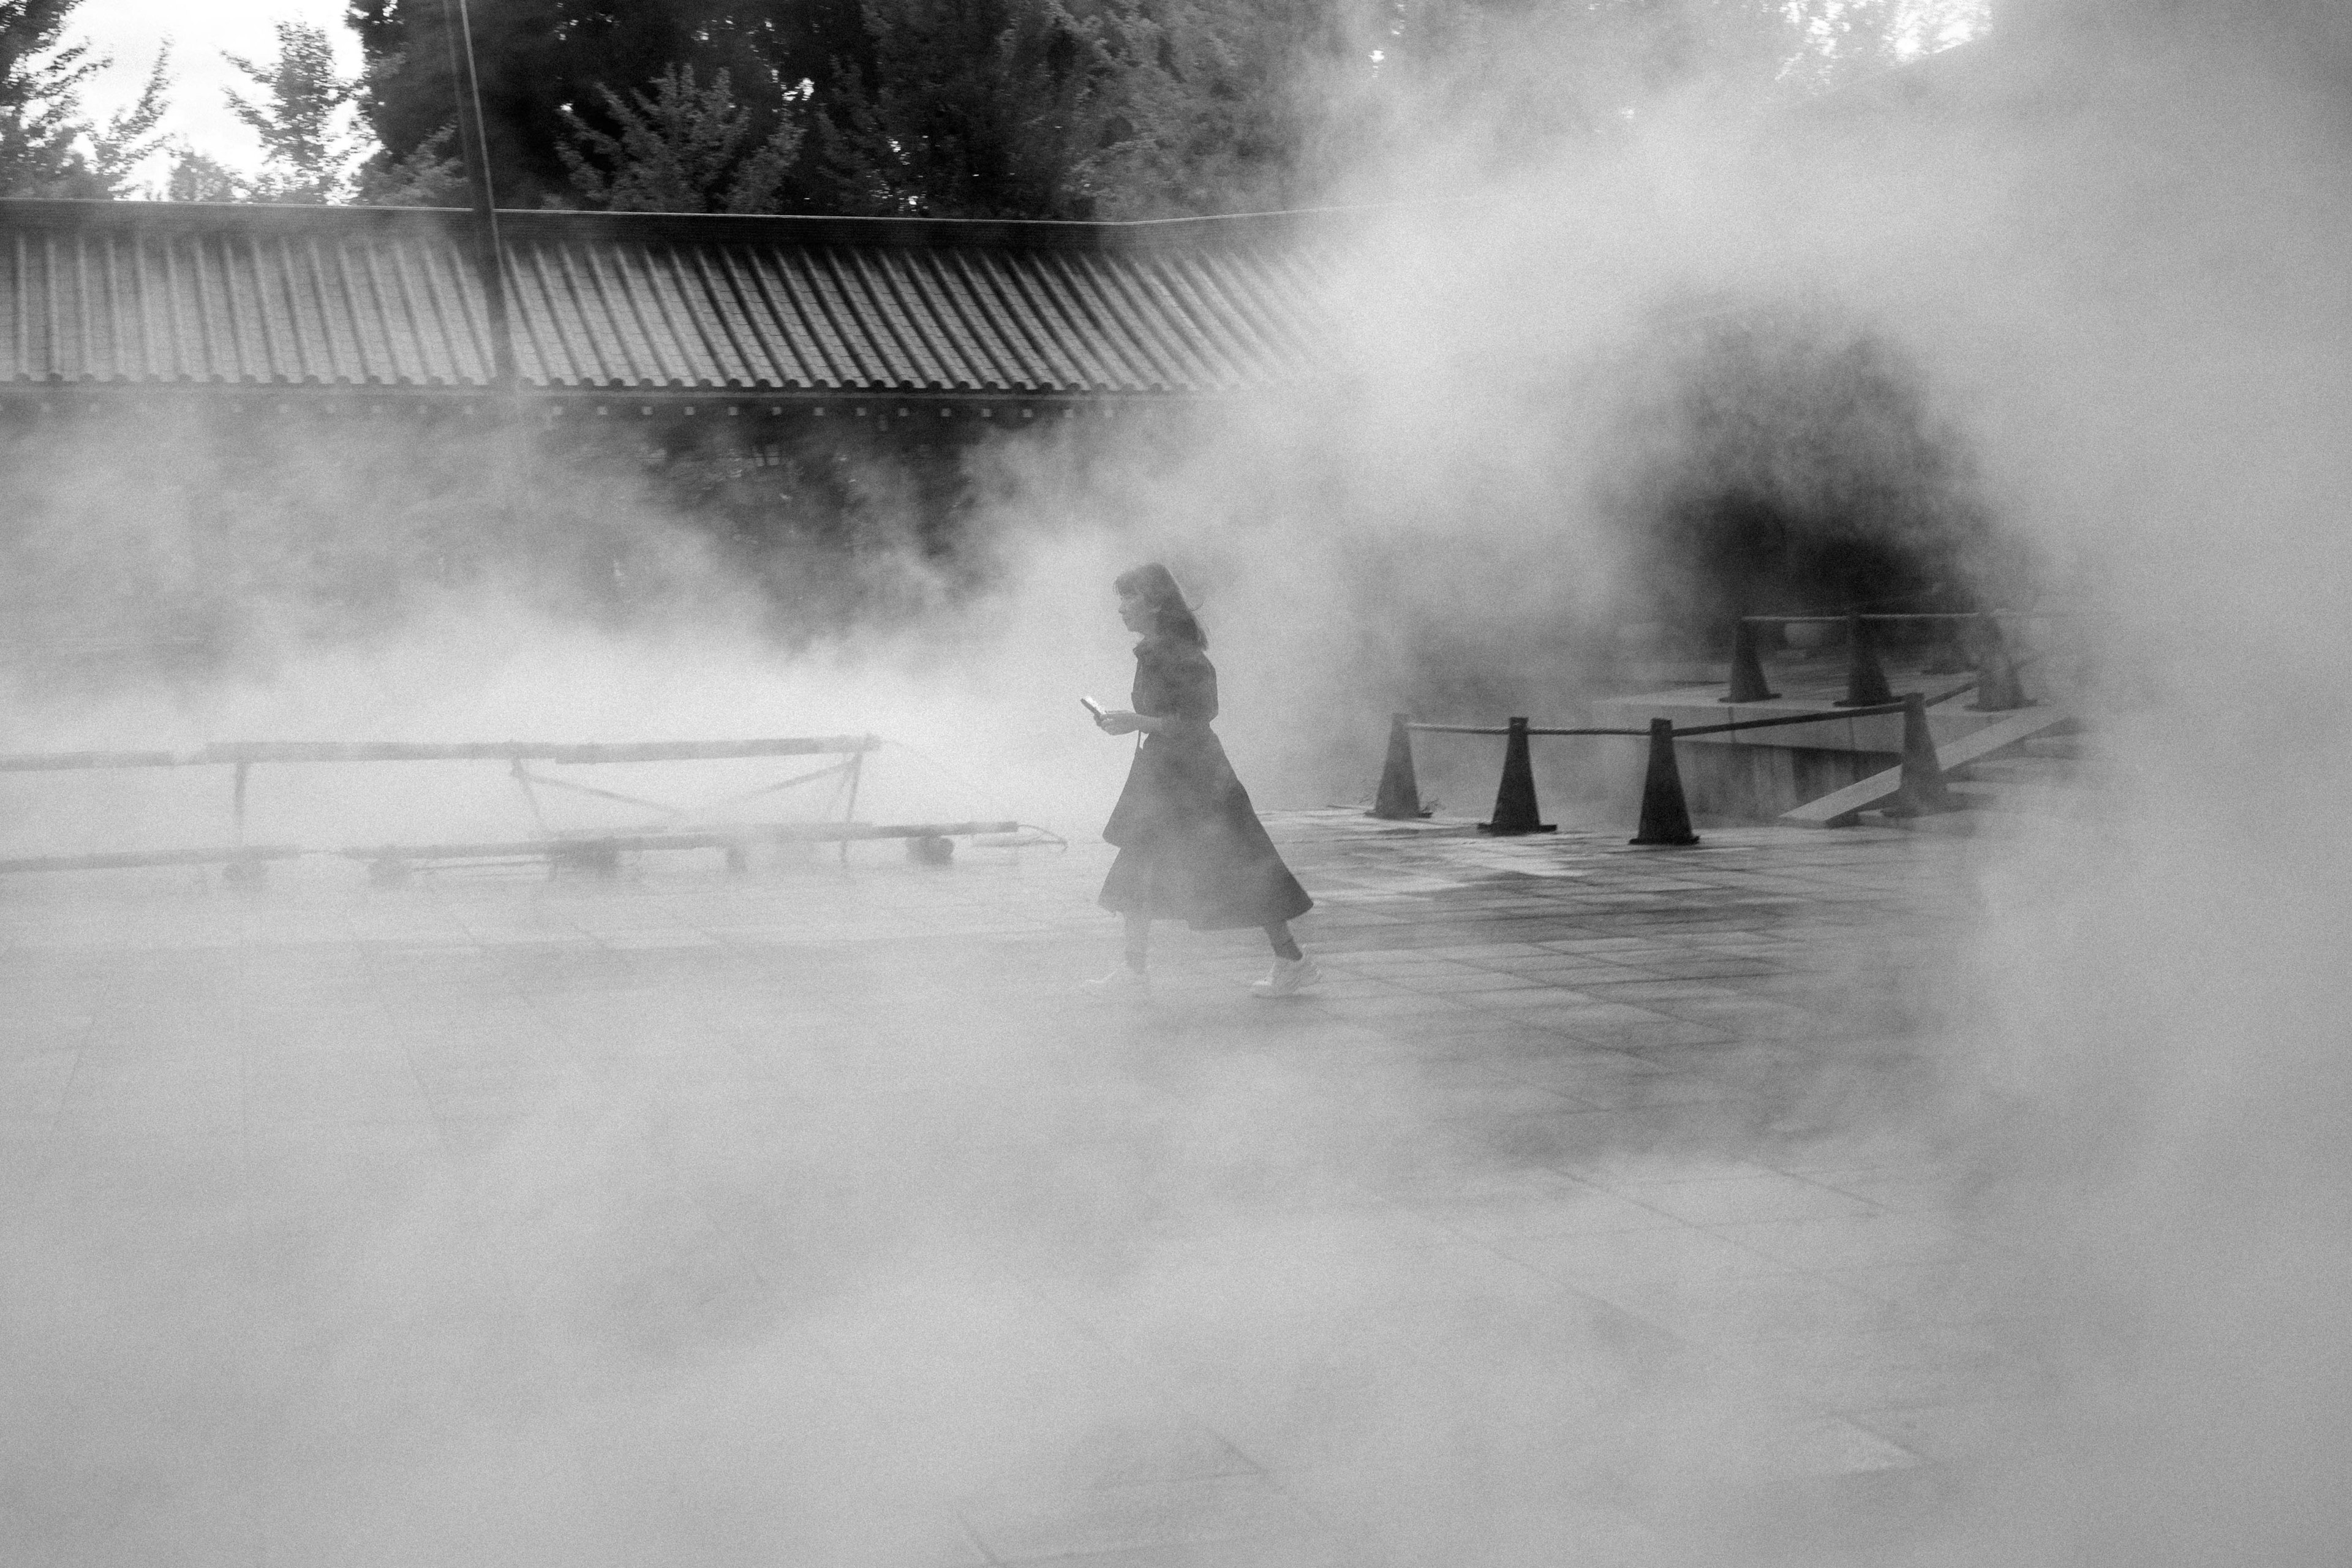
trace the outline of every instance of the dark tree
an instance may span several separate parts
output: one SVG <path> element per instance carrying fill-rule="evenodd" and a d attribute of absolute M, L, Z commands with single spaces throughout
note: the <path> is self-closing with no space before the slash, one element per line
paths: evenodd
<path fill-rule="evenodd" d="M 1139 0 L 1136 6 L 1107 13 L 1120 47 L 1111 145 L 1097 160 L 1104 193 L 1098 209 L 1105 217 L 1146 217 L 1277 208 L 1312 203 L 1329 183 L 1347 136 L 1339 128 L 1356 121 L 1379 73 L 1373 52 L 1384 42 L 1393 48 L 1398 8 L 1339 0 Z"/>
<path fill-rule="evenodd" d="M 2002 557 L 1967 437 L 1939 412 L 1925 369 L 1897 343 L 1863 323 L 1819 310 L 1752 308 L 1662 329 L 1614 374 L 1627 378 L 1608 444 L 1613 458 L 1604 494 L 1608 510 L 1628 531 L 1659 617 L 1689 629 L 1724 631 L 1738 614 L 1876 608 L 1971 608 L 1978 595 L 1993 590 Z"/>
<path fill-rule="evenodd" d="M 765 140 L 752 141 L 754 112 L 734 98 L 728 73 L 722 69 L 708 88 L 698 88 L 693 67 L 672 67 L 663 73 L 653 93 L 623 95 L 600 87 L 607 111 L 621 125 L 618 135 L 604 133 L 575 114 L 566 114 L 574 134 L 560 150 L 580 193 L 594 206 L 635 211 L 756 213 L 773 210 L 803 133 L 793 116 L 781 113 Z"/>
<path fill-rule="evenodd" d="M 823 173 L 845 212 L 967 217 L 1066 218 L 1095 216 L 1102 163 L 1117 147 L 1122 60 L 1100 19 L 1079 19 L 1058 0 L 865 0 L 866 21 L 874 56 L 870 72 L 851 69 L 816 100 Z"/>
<path fill-rule="evenodd" d="M 717 0 L 475 0 L 470 7 L 491 175 L 501 206 L 572 205 L 579 196 L 562 150 L 578 136 L 580 124 L 617 139 L 625 130 L 606 95 L 652 91 L 667 68 L 691 68 L 707 83 L 725 70 L 737 103 L 749 113 L 748 144 L 766 144 L 790 112 L 799 83 L 828 79 L 834 61 L 863 58 L 863 38 L 854 0 L 822 0 L 812 5 L 766 0 L 734 6 Z M 392 165 L 410 159 L 456 121 L 444 0 L 351 0 L 348 18 L 360 38 L 367 68 L 361 104 Z M 809 205 L 809 192 L 788 176 L 775 200 L 787 210 Z"/>

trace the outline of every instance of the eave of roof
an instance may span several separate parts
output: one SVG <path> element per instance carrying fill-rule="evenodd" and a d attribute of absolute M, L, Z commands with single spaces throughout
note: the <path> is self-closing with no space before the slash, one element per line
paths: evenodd
<path fill-rule="evenodd" d="M 499 215 L 518 392 L 527 395 L 1031 398 L 1162 397 L 1223 394 L 1280 386 L 1317 374 L 1325 340 L 1312 213 L 1124 224 L 514 211 Z M 493 388 L 490 312 L 472 262 L 470 216 L 461 210 L 0 200 L 0 391 L 150 387 L 477 394 Z"/>

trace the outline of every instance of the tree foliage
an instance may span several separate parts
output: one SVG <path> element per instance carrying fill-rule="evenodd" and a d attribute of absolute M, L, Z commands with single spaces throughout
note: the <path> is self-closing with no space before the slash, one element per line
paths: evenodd
<path fill-rule="evenodd" d="M 463 206 L 471 201 L 462 161 L 456 152 L 457 134 L 454 121 L 428 136 L 404 156 L 395 157 L 381 145 L 359 169 L 355 178 L 355 200 L 363 205 L 385 206 Z"/>
<path fill-rule="evenodd" d="M 65 26 L 80 0 L 0 0 L 0 195 L 102 199 L 126 195 L 136 166 L 161 147 L 156 129 L 168 109 L 169 46 L 161 50 L 136 100 L 100 127 L 83 115 L 80 92 L 90 78 L 111 62 L 66 37 Z"/>
<path fill-rule="evenodd" d="M 478 0 L 472 13 L 492 175 L 501 205 L 660 205 L 964 216 L 1146 216 L 1299 205 L 1330 197 L 1348 171 L 1445 144 L 1488 163 L 1541 160 L 1563 145 L 1621 136 L 1639 108 L 1675 94 L 1812 92 L 1892 61 L 1900 43 L 1936 35 L 1979 0 Z M 454 119 L 444 0 L 352 0 L 351 17 L 369 62 L 361 103 L 389 162 L 411 158 Z M 759 178 L 739 187 L 740 164 L 756 156 Z"/>
<path fill-rule="evenodd" d="M 137 169 L 166 144 L 158 129 L 168 110 L 171 84 L 169 42 L 161 47 L 137 100 L 110 117 L 103 126 L 85 126 L 85 133 L 90 148 L 88 167 L 93 195 L 111 199 L 130 195 Z"/>
<path fill-rule="evenodd" d="M 565 111 L 573 133 L 558 149 L 580 194 L 593 206 L 636 211 L 754 213 L 773 210 L 803 134 L 789 107 L 772 116 L 772 128 L 762 140 L 753 141 L 755 116 L 732 92 L 729 73 L 721 68 L 708 88 L 698 88 L 693 66 L 669 66 L 651 93 L 621 94 L 603 86 L 598 92 L 619 133 L 600 131 L 576 113 Z"/>
<path fill-rule="evenodd" d="M 87 164 L 77 144 L 83 131 L 79 89 L 105 62 L 89 56 L 87 46 L 65 42 L 63 28 L 78 0 L 0 0 L 0 190 L 13 195 L 79 195 Z"/>
<path fill-rule="evenodd" d="M 232 89 L 225 94 L 232 112 L 259 138 L 265 156 L 260 173 L 243 184 L 246 199 L 282 203 L 326 203 L 350 198 L 355 170 L 364 154 L 366 138 L 347 111 L 356 100 L 360 83 L 339 74 L 326 30 L 298 21 L 281 21 L 273 26 L 278 52 L 265 64 L 224 51 L 224 58 L 261 91 L 250 100 Z"/>
<path fill-rule="evenodd" d="M 187 202 L 231 202 L 246 199 L 244 182 L 236 169 L 202 153 L 183 141 L 172 144 L 172 160 L 161 192 L 166 200 Z"/>
<path fill-rule="evenodd" d="M 874 53 L 870 71 L 846 70 L 817 111 L 823 177 L 845 211 L 970 217 L 1086 217 L 1096 206 L 1095 174 L 1120 135 L 1113 121 L 1123 64 L 1111 32 L 1098 17 L 1078 18 L 1059 0 L 865 0 L 866 25 Z"/>
<path fill-rule="evenodd" d="M 698 82 L 713 82 L 723 69 L 736 102 L 750 117 L 744 145 L 766 145 L 791 114 L 797 83 L 830 79 L 834 59 L 862 59 L 856 0 L 475 0 L 470 8 L 490 174 L 501 206 L 570 205 L 581 198 L 565 150 L 577 152 L 581 125 L 618 140 L 626 132 L 606 92 L 626 104 L 635 93 L 656 92 L 666 70 L 691 67 Z M 390 161 L 407 159 L 455 121 L 457 101 L 446 14 L 451 0 L 350 0 L 349 17 L 367 61 L 361 109 Z M 787 208 L 813 205 L 814 193 L 789 177 L 775 199 Z"/>

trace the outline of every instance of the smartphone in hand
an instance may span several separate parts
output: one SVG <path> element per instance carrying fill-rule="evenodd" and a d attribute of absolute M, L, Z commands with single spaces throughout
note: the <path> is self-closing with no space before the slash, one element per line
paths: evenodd
<path fill-rule="evenodd" d="M 1097 721 L 1104 717 L 1106 711 L 1091 696 L 1082 696 L 1079 700 L 1083 707 Z"/>

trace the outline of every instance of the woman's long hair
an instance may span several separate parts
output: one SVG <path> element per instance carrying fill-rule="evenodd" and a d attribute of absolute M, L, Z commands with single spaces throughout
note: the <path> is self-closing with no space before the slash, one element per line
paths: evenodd
<path fill-rule="evenodd" d="M 1117 592 L 1139 597 L 1152 613 L 1157 634 L 1186 642 L 1204 650 L 1208 640 L 1171 572 L 1161 563 L 1150 562 L 1129 570 L 1114 580 Z"/>

